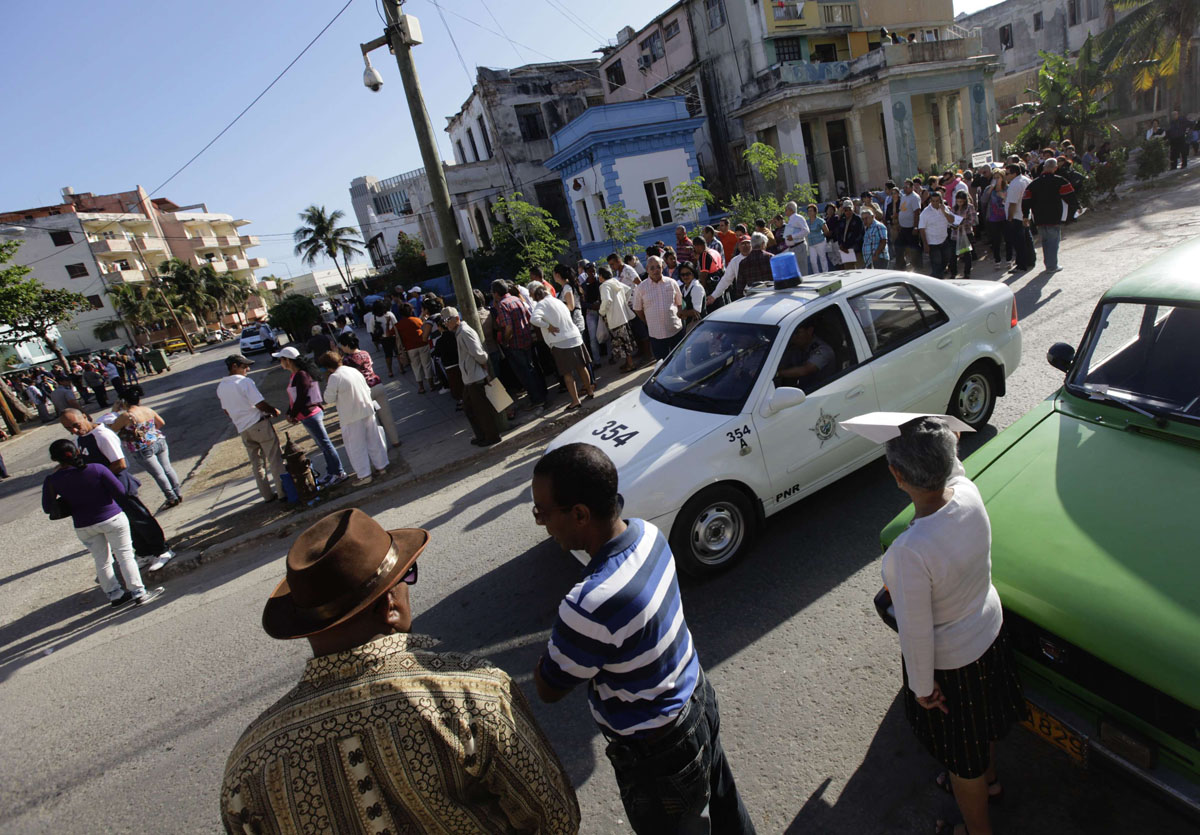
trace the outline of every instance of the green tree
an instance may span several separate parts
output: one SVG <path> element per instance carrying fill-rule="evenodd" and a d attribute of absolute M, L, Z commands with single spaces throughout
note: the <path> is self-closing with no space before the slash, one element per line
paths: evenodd
<path fill-rule="evenodd" d="M 424 243 L 418 237 L 399 232 L 396 246 L 393 252 L 393 264 L 397 272 L 404 276 L 411 276 L 419 280 L 424 275 L 428 265 Z"/>
<path fill-rule="evenodd" d="M 622 203 L 615 203 L 599 211 L 598 215 L 607 239 L 612 245 L 611 250 L 623 256 L 637 253 L 638 249 L 637 243 L 638 235 L 644 225 L 641 219 L 635 215 Z"/>
<path fill-rule="evenodd" d="M 312 326 L 320 321 L 320 312 L 310 299 L 300 294 L 290 293 L 283 296 L 281 300 L 270 310 L 268 318 L 272 328 L 281 329 L 287 332 L 292 341 L 310 332 Z"/>
<path fill-rule="evenodd" d="M 298 215 L 302 224 L 293 234 L 295 245 L 294 252 L 309 266 L 314 265 L 319 257 L 324 257 L 332 260 L 347 288 L 350 283 L 349 255 L 362 255 L 363 241 L 357 237 L 359 231 L 352 227 L 338 225 L 345 215 L 340 209 L 328 213 L 324 207 L 313 204 Z M 345 264 L 345 273 L 338 262 L 339 256 Z"/>
<path fill-rule="evenodd" d="M 158 292 L 142 285 L 121 284 L 108 287 L 105 292 L 110 296 L 110 303 L 125 322 L 137 332 L 144 333 L 163 328 L 169 317 L 169 313 Z"/>
<path fill-rule="evenodd" d="M 715 196 L 703 186 L 704 179 L 701 175 L 679 183 L 672 190 L 672 205 L 680 212 L 685 214 L 696 212 L 715 202 Z"/>
<path fill-rule="evenodd" d="M 799 166 L 800 158 L 793 154 L 780 154 L 773 146 L 760 142 L 755 142 L 743 151 L 743 157 L 749 166 L 755 170 L 772 189 L 778 179 L 780 167 L 784 165 L 794 165 Z"/>
<path fill-rule="evenodd" d="M 1110 111 L 1106 103 L 1112 89 L 1095 54 L 1094 40 L 1089 36 L 1074 63 L 1056 53 L 1040 52 L 1042 63 L 1037 76 L 1037 89 L 1025 90 L 1037 100 L 1018 104 L 1009 111 L 1013 115 L 1030 115 L 1030 120 L 1018 134 L 1017 142 L 1022 148 L 1037 145 L 1039 139 L 1046 136 L 1060 141 L 1067 137 L 1081 147 L 1089 137 L 1105 137 L 1110 132 L 1105 120 Z"/>
<path fill-rule="evenodd" d="M 1150 90 L 1158 78 L 1172 78 L 1173 98 L 1176 103 L 1182 102 L 1188 73 L 1193 64 L 1193 36 L 1200 24 L 1200 0 L 1114 0 L 1114 9 L 1129 12 L 1100 35 L 1101 52 L 1100 63 L 1110 73 L 1131 71 L 1134 91 L 1139 92 Z"/>
<path fill-rule="evenodd" d="M 60 323 L 67 323 L 80 311 L 91 309 L 91 304 L 84 295 L 60 289 L 47 289 L 37 280 L 27 276 L 32 271 L 29 267 L 18 264 L 7 265 L 19 248 L 20 241 L 0 242 L 0 344 L 16 345 L 29 340 L 31 336 L 40 338 L 55 355 L 64 367 L 68 366 L 66 357 L 57 341 L 51 334 Z"/>
<path fill-rule="evenodd" d="M 1168 160 L 1165 140 L 1156 137 L 1140 143 L 1141 151 L 1136 160 L 1136 175 L 1139 180 L 1145 180 L 1152 179 L 1167 170 Z"/>
<path fill-rule="evenodd" d="M 177 314 L 182 313 L 190 316 L 196 325 L 203 326 L 207 314 L 217 308 L 218 300 L 208 292 L 205 281 L 205 277 L 216 273 L 211 266 L 206 265 L 198 269 L 182 259 L 172 258 L 159 265 L 159 271 L 164 283 L 170 290 L 168 299 Z"/>
<path fill-rule="evenodd" d="M 526 272 L 531 266 L 546 268 L 555 263 L 567 247 L 567 242 L 557 236 L 559 225 L 548 210 L 533 205 L 523 200 L 520 191 L 506 197 L 500 196 L 494 207 L 494 215 L 502 220 L 493 226 L 493 235 L 496 252 L 508 254 L 515 260 L 518 274 Z"/>

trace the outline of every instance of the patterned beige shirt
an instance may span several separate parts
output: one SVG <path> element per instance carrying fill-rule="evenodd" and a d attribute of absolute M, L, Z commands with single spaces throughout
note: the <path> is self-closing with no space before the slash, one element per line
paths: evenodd
<path fill-rule="evenodd" d="M 632 310 L 644 313 L 649 336 L 656 339 L 666 339 L 672 337 L 682 329 L 683 325 L 678 313 L 683 304 L 683 300 L 679 282 L 665 276 L 658 282 L 648 279 L 643 281 L 633 289 Z"/>
<path fill-rule="evenodd" d="M 348 651 L 310 659 L 299 684 L 246 729 L 228 759 L 221 794 L 221 815 L 228 833 L 339 833 L 469 835 L 476 833 L 537 833 L 541 835 L 569 835 L 578 831 L 580 815 L 574 790 L 550 744 L 536 724 L 524 694 L 506 673 L 473 656 L 428 651 L 438 642 L 426 636 L 395 633 Z"/>

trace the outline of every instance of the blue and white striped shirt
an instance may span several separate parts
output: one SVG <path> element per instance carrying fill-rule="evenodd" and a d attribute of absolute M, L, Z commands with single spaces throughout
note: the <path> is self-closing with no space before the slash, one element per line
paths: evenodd
<path fill-rule="evenodd" d="M 587 576 L 568 593 L 560 606 L 547 651 L 540 665 L 541 676 L 549 685 L 565 691 L 590 680 L 588 698 L 593 717 L 602 728 L 620 735 L 633 735 L 669 724 L 689 701 L 698 680 L 700 666 L 684 617 L 672 554 L 664 536 L 653 524 L 633 518 L 624 533 L 605 544 L 589 563 Z"/>

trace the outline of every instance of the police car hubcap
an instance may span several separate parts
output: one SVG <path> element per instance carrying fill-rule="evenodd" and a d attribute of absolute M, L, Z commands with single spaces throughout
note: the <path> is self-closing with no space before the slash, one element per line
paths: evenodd
<path fill-rule="evenodd" d="M 959 411 L 965 421 L 969 423 L 974 423 L 979 419 L 985 410 L 990 393 L 990 385 L 985 375 L 981 374 L 974 374 L 963 383 L 959 393 Z"/>
<path fill-rule="evenodd" d="M 720 563 L 730 558 L 736 551 L 741 542 L 743 534 L 743 526 L 740 512 L 737 508 L 727 504 L 721 503 L 709 507 L 698 515 L 694 524 L 691 537 L 696 557 L 704 563 Z"/>

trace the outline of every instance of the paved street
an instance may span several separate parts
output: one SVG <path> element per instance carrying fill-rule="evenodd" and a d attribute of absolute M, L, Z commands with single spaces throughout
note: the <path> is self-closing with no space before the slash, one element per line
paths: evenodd
<path fill-rule="evenodd" d="M 253 547 L 168 581 L 168 596 L 146 611 L 111 614 L 91 582 L 92 564 L 65 523 L 47 523 L 36 502 L 41 473 L 30 473 L 3 487 L 0 641 L 0 733 L 7 743 L 0 765 L 0 833 L 198 833 L 219 831 L 217 800 L 224 759 L 246 723 L 296 683 L 308 644 L 273 642 L 260 631 L 261 604 L 281 577 L 289 537 Z M 903 721 L 897 637 L 879 622 L 870 601 L 880 585 L 878 531 L 906 502 L 881 463 L 875 463 L 772 519 L 743 564 L 710 583 L 685 585 L 683 600 L 698 651 L 721 700 L 723 737 L 735 774 L 759 832 L 927 833 L 937 817 L 954 817 L 953 802 L 932 785 L 936 767 L 919 749 Z M 538 439 L 487 458 L 482 466 L 373 498 L 361 506 L 387 527 L 422 526 L 433 532 L 413 595 L 417 631 L 441 637 L 447 648 L 477 652 L 514 674 L 534 699 L 530 671 L 544 644 L 559 600 L 577 577 L 577 566 L 533 525 L 528 490 L 530 471 L 545 442 Z M 1043 359 L 1054 341 L 1077 343 L 1099 295 L 1118 278 L 1178 241 L 1200 234 L 1200 183 L 1191 171 L 1168 187 L 1135 192 L 1120 209 L 1098 211 L 1064 236 L 1061 274 L 1028 273 L 1015 279 L 1026 354 L 992 420 L 1004 428 L 1051 392 L 1062 379 Z M 1010 833 L 1194 832 L 1196 826 L 1113 774 L 1080 771 L 1054 750 L 1018 729 L 1002 747 L 1000 765 L 1008 799 L 993 814 L 998 831 Z M 578 787 L 586 833 L 628 833 L 612 774 L 580 692 L 555 705 L 534 708 Z M 193 426 L 181 412 L 170 440 L 180 475 L 226 431 L 226 423 L 197 410 Z M 184 368 L 167 380 L 174 406 L 186 406 L 190 392 L 214 379 Z M 985 431 L 967 442 L 968 452 L 992 434 Z M 975 277 L 998 277 L 983 261 Z M 45 447 L 58 432 L 38 429 Z"/>

